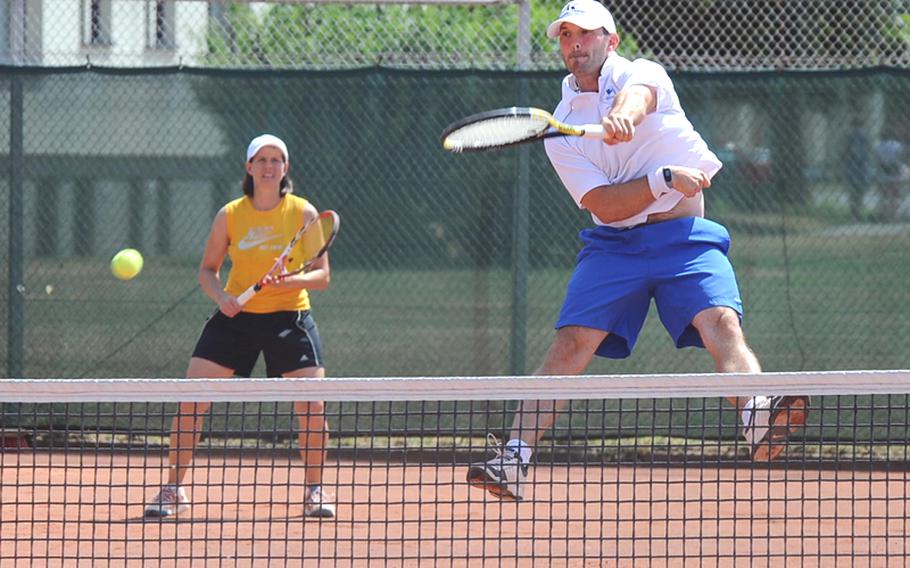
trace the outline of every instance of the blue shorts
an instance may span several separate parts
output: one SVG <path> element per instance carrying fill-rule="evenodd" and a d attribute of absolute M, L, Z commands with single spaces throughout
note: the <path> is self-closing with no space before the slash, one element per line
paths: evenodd
<path fill-rule="evenodd" d="M 678 347 L 705 347 L 691 321 L 702 310 L 716 306 L 729 306 L 742 317 L 742 303 L 732 266 L 727 256 L 730 244 L 729 234 L 722 225 L 702 218 L 681 218 L 628 229 L 598 227 L 582 230 L 580 236 L 585 246 L 577 256 L 576 265 L 556 327 L 579 326 L 611 332 L 595 352 L 599 356 L 620 359 L 631 354 L 650 307 L 651 298 L 655 299 L 660 319 Z"/>

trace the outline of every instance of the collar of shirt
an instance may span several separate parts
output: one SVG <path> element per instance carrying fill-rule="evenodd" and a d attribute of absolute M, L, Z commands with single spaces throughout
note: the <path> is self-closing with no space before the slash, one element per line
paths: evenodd
<path fill-rule="evenodd" d="M 617 83 L 620 77 L 631 63 L 631 61 L 621 56 L 614 51 L 609 54 L 602 66 L 598 83 L 598 92 L 605 92 L 610 95 L 609 89 L 617 90 Z M 563 79 L 562 90 L 563 101 L 571 103 L 571 100 L 577 96 L 588 94 L 581 91 L 573 74 L 569 74 Z"/>

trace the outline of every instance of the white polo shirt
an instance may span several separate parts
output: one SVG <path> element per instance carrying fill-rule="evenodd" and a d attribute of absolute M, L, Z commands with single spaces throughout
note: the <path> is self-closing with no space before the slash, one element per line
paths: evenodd
<path fill-rule="evenodd" d="M 573 75 L 568 75 L 562 82 L 562 99 L 553 114 L 560 121 L 572 124 L 600 123 L 610 110 L 617 94 L 623 87 L 639 84 L 655 87 L 657 94 L 656 111 L 646 116 L 636 128 L 632 141 L 609 146 L 600 140 L 577 137 L 558 137 L 545 140 L 546 152 L 559 177 L 579 207 L 585 194 L 598 186 L 618 184 L 641 178 L 663 166 L 685 166 L 701 169 L 711 178 L 723 166 L 686 117 L 669 76 L 660 64 L 642 59 L 630 61 L 613 52 L 604 63 L 599 80 L 599 92 L 580 92 Z M 645 222 L 649 214 L 670 211 L 684 196 L 676 190 L 664 194 L 637 215 L 616 222 L 605 223 L 592 214 L 595 223 L 618 228 L 630 227 Z"/>

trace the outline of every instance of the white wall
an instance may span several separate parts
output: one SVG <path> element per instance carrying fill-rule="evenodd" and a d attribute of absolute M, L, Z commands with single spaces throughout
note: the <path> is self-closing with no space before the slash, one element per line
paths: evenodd
<path fill-rule="evenodd" d="M 110 45 L 84 45 L 85 24 L 88 13 L 88 0 L 43 0 L 42 51 L 44 65 L 81 65 L 89 62 L 95 65 L 110 65 L 138 67 L 185 64 L 193 63 L 192 54 L 201 53 L 208 19 L 208 3 L 201 1 L 177 1 L 175 6 L 176 49 L 161 49 L 148 46 L 155 5 L 154 0 L 110 0 Z"/>

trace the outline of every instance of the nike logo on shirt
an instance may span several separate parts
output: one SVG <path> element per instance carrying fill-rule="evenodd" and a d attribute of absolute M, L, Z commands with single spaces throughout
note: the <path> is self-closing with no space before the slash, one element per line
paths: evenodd
<path fill-rule="evenodd" d="M 237 244 L 239 250 L 247 250 L 276 239 L 280 237 L 280 234 L 267 234 L 271 231 L 271 227 L 256 227 L 250 229 L 246 236 L 244 236 Z"/>

